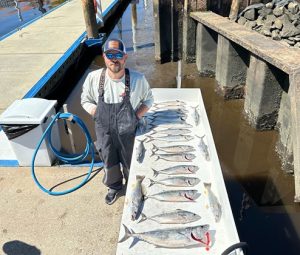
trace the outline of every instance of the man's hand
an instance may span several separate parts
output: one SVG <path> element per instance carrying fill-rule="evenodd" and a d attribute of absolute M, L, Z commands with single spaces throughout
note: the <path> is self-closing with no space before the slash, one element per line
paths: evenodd
<path fill-rule="evenodd" d="M 149 109 L 146 105 L 142 104 L 136 112 L 136 115 L 139 120 L 140 120 Z"/>
<path fill-rule="evenodd" d="M 95 107 L 91 109 L 90 114 L 92 117 L 95 117 L 97 107 L 95 105 Z"/>

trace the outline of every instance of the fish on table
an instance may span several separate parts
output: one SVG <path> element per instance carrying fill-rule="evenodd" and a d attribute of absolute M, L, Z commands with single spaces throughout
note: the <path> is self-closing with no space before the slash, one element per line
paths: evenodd
<path fill-rule="evenodd" d="M 222 213 L 222 209 L 221 205 L 218 200 L 218 199 L 211 189 L 211 183 L 203 183 L 205 188 L 206 193 L 207 193 L 209 205 L 211 211 L 214 217 L 215 221 L 215 222 L 219 222 L 221 218 Z"/>
<path fill-rule="evenodd" d="M 138 223 L 148 220 L 154 221 L 160 224 L 185 224 L 197 221 L 201 219 L 199 215 L 189 211 L 186 211 L 181 209 L 177 209 L 175 210 L 170 212 L 166 212 L 159 214 L 151 216 L 150 217 L 145 215 L 146 214 L 141 213 L 141 218 Z"/>
<path fill-rule="evenodd" d="M 195 138 L 194 137 L 190 135 L 168 135 L 157 137 L 153 137 L 149 135 L 145 136 L 149 138 L 149 140 L 145 143 L 147 143 L 154 140 L 162 141 L 167 142 L 186 142 L 191 140 Z"/>
<path fill-rule="evenodd" d="M 167 129 L 182 129 L 191 128 L 194 126 L 190 124 L 185 122 L 180 122 L 178 123 L 159 123 L 155 124 L 151 123 L 149 124 L 152 128 L 153 130 L 158 131 L 164 130 Z"/>
<path fill-rule="evenodd" d="M 180 145 L 162 146 L 157 146 L 154 144 L 152 144 L 153 148 L 152 149 L 151 148 L 152 152 L 162 151 L 168 153 L 178 153 L 187 152 L 191 152 L 195 151 L 195 148 L 193 146 L 187 145 Z"/>
<path fill-rule="evenodd" d="M 190 129 L 185 129 L 179 128 L 181 129 L 168 129 L 156 130 L 152 130 L 150 134 L 148 135 L 155 136 L 153 135 L 158 135 L 160 136 L 161 134 L 166 135 L 184 135 L 188 134 L 192 132 Z"/>
<path fill-rule="evenodd" d="M 185 106 L 186 104 L 186 102 L 178 100 L 175 100 L 171 101 L 164 101 L 156 103 L 153 104 L 154 107 L 159 106 Z"/>
<path fill-rule="evenodd" d="M 169 202 L 194 202 L 201 194 L 197 191 L 199 190 L 170 190 L 161 192 L 151 195 L 144 196 L 144 197 L 145 200 L 150 198 L 153 199 L 160 201 Z"/>
<path fill-rule="evenodd" d="M 200 137 L 198 136 L 197 136 L 200 140 L 198 146 L 202 155 L 205 159 L 206 161 L 210 161 L 210 156 L 208 147 L 204 141 L 204 139 L 205 135 L 204 135 Z"/>
<path fill-rule="evenodd" d="M 189 227 L 159 229 L 146 232 L 136 233 L 132 230 L 130 230 L 123 224 L 125 231 L 124 235 L 119 242 L 120 243 L 125 241 L 131 237 L 141 240 L 154 245 L 157 247 L 172 248 L 184 248 L 197 245 L 206 244 L 205 241 L 207 237 L 209 229 L 209 225 L 208 224 Z"/>
<path fill-rule="evenodd" d="M 199 167 L 194 165 L 175 165 L 177 166 L 169 167 L 164 169 L 158 170 L 156 170 L 152 168 L 153 172 L 153 176 L 156 177 L 159 175 L 172 175 L 189 174 L 195 174 L 199 169 Z"/>
<path fill-rule="evenodd" d="M 200 181 L 200 179 L 195 177 L 175 176 L 177 177 L 171 177 L 159 180 L 153 180 L 149 178 L 150 182 L 149 187 L 153 186 L 155 184 L 160 184 L 165 186 L 178 187 L 193 187 L 199 183 Z"/>
<path fill-rule="evenodd" d="M 197 157 L 194 154 L 190 153 L 185 153 L 167 154 L 155 154 L 153 151 L 150 157 L 155 156 L 156 156 L 155 162 L 156 161 L 160 159 L 167 161 L 176 162 L 190 162 Z"/>
<path fill-rule="evenodd" d="M 142 204 L 144 200 L 144 196 L 143 192 L 142 181 L 144 180 L 145 176 L 142 176 L 138 175 L 137 174 L 135 183 L 134 183 L 131 195 L 131 201 L 130 205 L 131 215 L 131 220 L 134 221 L 138 218 Z"/>
<path fill-rule="evenodd" d="M 144 145 L 144 141 L 148 138 L 146 138 L 142 140 L 138 140 L 137 138 L 137 140 L 139 143 L 136 149 L 136 160 L 140 163 L 142 163 L 145 155 L 146 150 Z"/>
<path fill-rule="evenodd" d="M 200 122 L 200 116 L 197 109 L 199 107 L 198 106 L 194 107 L 191 108 L 195 108 L 193 110 L 192 117 L 194 120 L 196 126 L 198 126 Z"/>

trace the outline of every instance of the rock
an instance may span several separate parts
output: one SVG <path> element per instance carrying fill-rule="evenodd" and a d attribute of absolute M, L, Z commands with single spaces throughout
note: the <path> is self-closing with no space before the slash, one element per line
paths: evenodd
<path fill-rule="evenodd" d="M 273 9 L 273 14 L 277 17 L 282 16 L 284 13 L 284 9 L 286 9 L 282 6 L 283 7 L 277 7 Z"/>
<path fill-rule="evenodd" d="M 266 36 L 271 36 L 271 32 L 270 29 L 266 28 L 264 28 L 260 31 Z"/>
<path fill-rule="evenodd" d="M 242 16 L 238 19 L 237 23 L 243 25 L 247 22 L 247 19 Z"/>
<path fill-rule="evenodd" d="M 256 21 L 249 21 L 247 22 L 246 22 L 245 26 L 248 28 L 252 29 L 257 25 Z"/>
<path fill-rule="evenodd" d="M 294 41 L 286 39 L 284 39 L 282 40 L 292 46 L 296 44 Z"/>
<path fill-rule="evenodd" d="M 293 14 L 295 14 L 299 12 L 299 5 L 298 4 L 294 2 L 290 2 L 288 5 L 288 10 Z"/>
<path fill-rule="evenodd" d="M 282 29 L 283 25 L 283 24 L 282 20 L 278 19 L 277 18 L 274 22 L 274 24 L 273 24 L 275 28 L 279 29 L 280 31 Z"/>
<path fill-rule="evenodd" d="M 262 17 L 260 15 L 256 21 L 258 26 L 262 26 L 264 23 L 264 21 Z"/>
<path fill-rule="evenodd" d="M 271 27 L 275 21 L 276 19 L 277 18 L 273 15 L 271 14 L 266 16 L 265 24 Z"/>
<path fill-rule="evenodd" d="M 280 36 L 285 38 L 293 36 L 300 34 L 300 28 L 296 27 L 291 23 L 290 23 L 289 19 L 286 14 L 282 16 L 283 27 L 280 34 L 282 35 Z"/>
<path fill-rule="evenodd" d="M 267 7 L 265 8 L 272 9 L 273 9 L 274 5 L 272 2 L 267 3 L 265 6 Z"/>
<path fill-rule="evenodd" d="M 300 17 L 300 13 L 292 14 L 291 12 L 287 11 L 284 13 L 289 17 L 290 21 L 298 21 Z"/>
<path fill-rule="evenodd" d="M 256 18 L 256 11 L 254 8 L 252 9 L 247 10 L 244 14 L 244 16 L 247 20 L 254 21 Z"/>
<path fill-rule="evenodd" d="M 273 13 L 273 10 L 271 9 L 265 8 L 261 8 L 263 9 L 258 10 L 258 14 L 262 17 L 264 18 L 265 17 L 268 15 Z"/>
<path fill-rule="evenodd" d="M 271 34 L 272 39 L 275 40 L 281 40 L 280 31 L 278 30 L 273 30 Z"/>

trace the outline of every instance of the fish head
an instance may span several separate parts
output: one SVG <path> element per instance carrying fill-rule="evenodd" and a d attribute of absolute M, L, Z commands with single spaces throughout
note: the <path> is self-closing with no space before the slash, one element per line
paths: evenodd
<path fill-rule="evenodd" d="M 202 225 L 192 228 L 191 234 L 196 238 L 194 239 L 199 239 L 199 240 L 203 239 L 205 235 L 208 231 L 209 229 L 209 225 L 207 224 L 203 225 Z"/>
<path fill-rule="evenodd" d="M 196 178 L 192 178 L 194 179 L 189 179 L 188 182 L 191 186 L 195 186 L 196 185 L 200 182 L 200 179 Z"/>
<path fill-rule="evenodd" d="M 199 167 L 197 166 L 189 166 L 188 169 L 190 172 L 194 173 L 199 170 Z"/>
<path fill-rule="evenodd" d="M 195 155 L 191 154 L 187 154 L 186 157 L 186 159 L 191 160 L 195 159 L 197 157 Z"/>

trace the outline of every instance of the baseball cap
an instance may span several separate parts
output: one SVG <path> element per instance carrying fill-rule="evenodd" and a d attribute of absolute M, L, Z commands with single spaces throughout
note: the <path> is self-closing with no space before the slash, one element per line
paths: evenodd
<path fill-rule="evenodd" d="M 108 39 L 105 43 L 103 49 L 103 53 L 104 53 L 110 50 L 113 50 L 126 54 L 126 48 L 122 40 L 113 38 L 112 39 Z"/>

